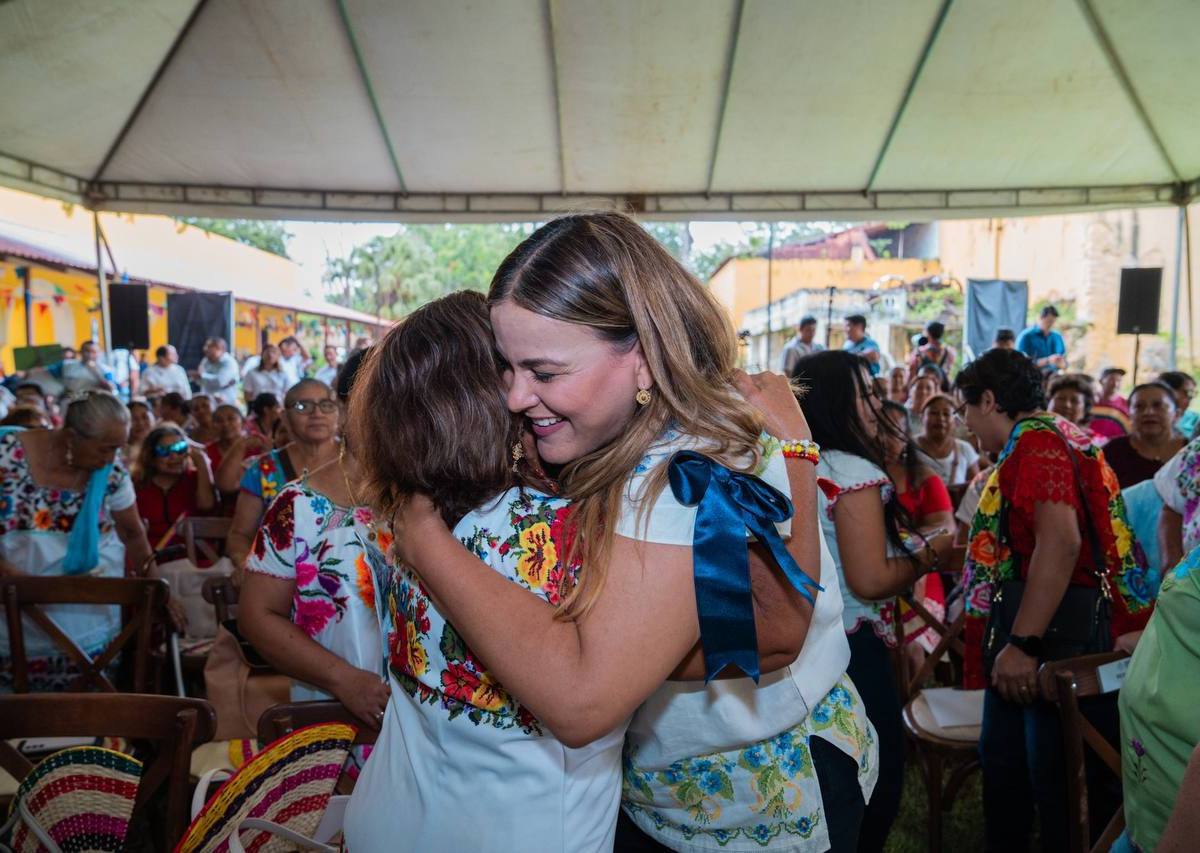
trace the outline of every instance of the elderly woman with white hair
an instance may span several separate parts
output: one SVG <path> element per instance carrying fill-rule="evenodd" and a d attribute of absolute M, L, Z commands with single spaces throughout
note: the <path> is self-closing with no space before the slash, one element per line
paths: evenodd
<path fill-rule="evenodd" d="M 0 434 L 0 575 L 123 577 L 127 555 L 133 567 L 148 564 L 152 551 L 136 509 L 134 490 L 128 472 L 117 455 L 127 442 L 130 418 L 128 410 L 112 393 L 90 390 L 69 403 L 62 428 L 54 430 L 7 430 Z M 121 629 L 119 608 L 102 605 L 46 607 L 46 611 L 87 654 L 99 653 Z M 76 673 L 74 665 L 45 634 L 27 622 L 24 630 L 31 690 L 40 691 L 62 689 Z M 7 628 L 0 624 L 0 692 L 11 691 L 12 677 Z M 182 609 L 171 600 L 172 618 L 182 627 Z"/>

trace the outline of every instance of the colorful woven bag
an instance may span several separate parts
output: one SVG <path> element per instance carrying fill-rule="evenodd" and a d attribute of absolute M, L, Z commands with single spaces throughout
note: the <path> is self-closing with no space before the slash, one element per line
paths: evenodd
<path fill-rule="evenodd" d="M 269 823 L 291 834 L 310 838 L 318 828 L 354 740 L 356 729 L 341 722 L 306 726 L 270 744 L 229 778 L 196 816 L 176 849 L 176 853 L 225 853 L 231 849 L 230 838 L 248 818 Z M 295 849 L 295 844 L 263 828 L 246 827 L 241 829 L 239 840 L 244 849 L 268 853 Z"/>
<path fill-rule="evenodd" d="M 123 850 L 142 773 L 142 763 L 122 753 L 96 747 L 75 747 L 54 753 L 37 764 L 19 786 L 6 826 L 12 828 L 10 847 L 16 853 L 104 853 Z"/>

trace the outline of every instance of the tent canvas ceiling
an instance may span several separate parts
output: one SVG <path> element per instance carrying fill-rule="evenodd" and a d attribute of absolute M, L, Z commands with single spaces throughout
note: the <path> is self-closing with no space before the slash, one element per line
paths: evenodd
<path fill-rule="evenodd" d="M 0 182 L 113 210 L 293 218 L 435 220 L 529 219 L 577 207 L 621 206 L 654 218 L 888 218 L 1037 212 L 1176 202 L 1195 194 L 1200 173 L 1200 55 L 1194 47 L 1200 16 L 1197 0 L 839 0 L 153 0 L 8 0 L 0 12 Z"/>

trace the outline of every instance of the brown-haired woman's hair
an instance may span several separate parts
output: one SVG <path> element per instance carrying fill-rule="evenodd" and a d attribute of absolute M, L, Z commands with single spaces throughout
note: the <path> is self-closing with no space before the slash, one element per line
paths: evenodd
<path fill-rule="evenodd" d="M 482 293 L 464 291 L 451 294 L 422 306 L 392 328 L 367 354 L 350 395 L 349 438 L 365 477 L 359 497 L 389 518 L 402 500 L 418 491 L 429 496 L 450 526 L 513 484 L 511 449 L 518 436 L 518 421 L 507 409 L 489 321 L 488 309 Z"/>
<path fill-rule="evenodd" d="M 187 435 L 181 427 L 172 423 L 162 423 L 150 431 L 140 445 L 135 466 L 133 470 L 133 478 L 140 484 L 148 483 L 157 471 L 157 463 L 155 453 L 155 449 L 161 440 L 168 435 L 175 435 L 182 439 L 187 441 Z"/>
<path fill-rule="evenodd" d="M 559 608 L 566 617 L 579 617 L 594 604 L 604 583 L 614 531 L 629 477 L 652 444 L 673 424 L 685 434 L 699 438 L 706 454 L 732 469 L 751 473 L 760 461 L 761 416 L 734 391 L 729 377 L 736 366 L 737 339 L 727 314 L 713 296 L 634 220 L 617 212 L 563 216 L 536 230 L 504 260 L 493 279 L 488 297 L 489 305 L 511 302 L 534 313 L 587 328 L 621 352 L 639 346 L 654 380 L 650 404 L 639 407 L 618 439 L 565 465 L 559 481 L 573 504 L 572 520 L 577 526 L 578 551 L 565 557 L 583 562 L 579 581 Z M 652 505 L 666 483 L 666 465 L 660 465 L 650 474 L 640 505 L 643 511 Z"/>

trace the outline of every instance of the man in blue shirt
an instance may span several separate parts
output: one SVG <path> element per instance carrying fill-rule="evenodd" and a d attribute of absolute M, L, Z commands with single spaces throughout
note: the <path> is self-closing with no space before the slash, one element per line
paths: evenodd
<path fill-rule="evenodd" d="M 1064 340 L 1059 332 L 1052 330 L 1059 314 L 1054 305 L 1047 305 L 1041 311 L 1038 323 L 1023 330 L 1017 338 L 1016 349 L 1030 358 L 1047 375 L 1066 367 L 1066 349 Z"/>
<path fill-rule="evenodd" d="M 868 361 L 872 376 L 879 375 L 881 368 L 881 353 L 878 344 L 866 334 L 867 321 L 863 315 L 848 315 L 845 320 L 845 333 L 847 339 L 843 345 L 843 349 L 862 356 Z"/>

